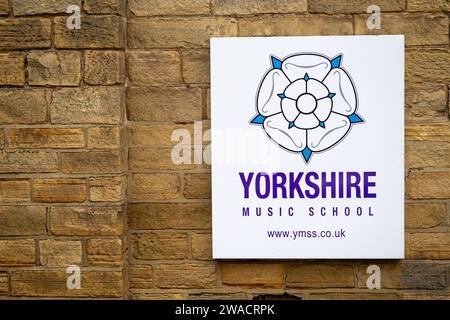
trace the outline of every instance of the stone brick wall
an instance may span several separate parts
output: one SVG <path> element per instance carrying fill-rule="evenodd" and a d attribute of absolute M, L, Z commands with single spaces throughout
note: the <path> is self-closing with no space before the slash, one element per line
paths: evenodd
<path fill-rule="evenodd" d="M 260 295 L 288 293 L 306 299 L 343 298 L 393 298 L 450 298 L 450 152 L 449 85 L 450 79 L 449 27 L 450 4 L 449 0 L 380 0 L 376 1 L 278 0 L 0 0 L 0 298 L 47 297 L 158 299 L 163 298 L 251 298 Z M 204 126 L 209 127 L 209 36 L 345 35 L 377 34 L 406 34 L 406 87 L 405 98 L 406 128 L 406 259 L 402 261 L 212 261 L 211 256 L 211 221 L 210 168 L 207 164 L 176 165 L 171 162 L 171 132 L 181 127 L 192 132 L 195 120 L 204 120 Z M 383 290 L 366 290 L 366 267 L 373 263 L 381 266 Z M 382 30 L 366 29 L 366 9 L 369 4 L 378 4 L 382 11 Z M 68 290 L 66 286 L 66 267 L 72 264 L 81 266 L 82 286 L 80 290 Z M 68 5 L 79 5 L 81 9 L 81 30 L 69 30 L 66 26 Z"/>

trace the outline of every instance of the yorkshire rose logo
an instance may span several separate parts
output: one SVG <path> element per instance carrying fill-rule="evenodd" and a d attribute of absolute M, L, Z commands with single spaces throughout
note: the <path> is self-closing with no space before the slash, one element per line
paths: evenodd
<path fill-rule="evenodd" d="M 323 152 L 331 148 L 343 140 L 349 132 L 353 124 L 365 122 L 357 113 L 358 99 L 354 83 L 345 69 L 341 66 L 342 60 L 342 54 L 331 59 L 321 54 L 300 53 L 286 57 L 283 61 L 271 55 L 272 68 L 266 73 L 261 82 L 258 89 L 256 102 L 257 114 L 250 122 L 262 126 L 269 138 L 283 148 L 291 152 L 301 153 L 306 163 L 310 161 L 313 152 Z"/>

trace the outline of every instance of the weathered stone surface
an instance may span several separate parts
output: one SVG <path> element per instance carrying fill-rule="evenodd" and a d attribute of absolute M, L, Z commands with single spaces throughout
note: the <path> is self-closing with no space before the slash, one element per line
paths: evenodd
<path fill-rule="evenodd" d="M 182 52 L 183 70 L 183 79 L 185 83 L 194 84 L 206 84 L 210 82 L 210 60 L 209 51 L 204 49 L 194 49 L 190 50 L 186 50 Z"/>
<path fill-rule="evenodd" d="M 425 49 L 421 48 L 419 49 L 410 49 L 405 51 L 405 79 L 407 83 L 416 83 L 439 82 L 445 82 L 450 80 L 450 55 L 448 50 L 436 49 Z"/>
<path fill-rule="evenodd" d="M 50 226 L 51 230 L 54 235 L 81 236 L 118 236 L 122 235 L 124 229 L 123 212 L 123 208 L 119 207 L 52 207 L 50 214 Z"/>
<path fill-rule="evenodd" d="M 67 48 L 80 49 L 84 48 L 89 49 L 96 49 L 100 48 L 111 49 L 115 48 L 119 49 L 124 47 L 124 29 L 125 27 L 123 18 L 116 16 L 84 16 L 81 20 L 81 28 L 72 30 L 68 29 L 66 24 L 67 22 L 67 17 L 57 17 L 53 20 L 55 25 L 54 30 L 55 44 L 56 48 Z"/>
<path fill-rule="evenodd" d="M 426 168 L 431 167 L 442 168 L 446 168 L 450 167 L 450 147 L 449 143 L 445 142 L 412 141 L 406 141 L 405 146 L 405 164 L 407 168 Z"/>
<path fill-rule="evenodd" d="M 409 172 L 407 180 L 407 193 L 410 198 L 415 199 L 446 199 L 450 198 L 450 172 Z"/>
<path fill-rule="evenodd" d="M 155 146 L 168 147 L 172 148 L 176 144 L 194 144 L 194 125 L 190 124 L 173 124 L 156 123 L 149 125 L 133 125 L 129 127 L 129 139 L 132 146 L 151 145 Z M 173 142 L 172 139 L 172 135 L 174 131 L 178 132 L 181 134 L 186 134 L 190 139 L 187 138 L 182 140 L 176 135 Z M 203 132 L 209 129 L 209 124 L 204 123 L 202 128 Z"/>
<path fill-rule="evenodd" d="M 316 35 L 353 35 L 353 20 L 351 16 L 307 16 L 285 15 L 275 15 L 277 16 L 263 17 L 258 17 L 246 18 L 239 21 L 239 36 L 271 36 Z"/>
<path fill-rule="evenodd" d="M 450 2 L 447 0 L 435 0 L 431 1 L 427 0 L 408 0 L 407 3 L 407 10 L 411 12 L 418 12 L 423 11 L 428 12 L 439 11 L 443 11 L 450 12 Z"/>
<path fill-rule="evenodd" d="M 137 230 L 179 229 L 194 229 L 198 230 L 203 229 L 207 230 L 211 228 L 211 205 L 208 201 L 204 203 L 164 203 L 142 204 L 129 204 L 127 213 L 128 219 L 128 224 L 129 228 Z"/>
<path fill-rule="evenodd" d="M 0 16 L 3 15 L 8 15 L 9 13 L 9 0 L 0 0 Z"/>
<path fill-rule="evenodd" d="M 85 179 L 58 179 L 33 179 L 33 201 L 38 202 L 84 202 L 86 199 L 86 183 Z"/>
<path fill-rule="evenodd" d="M 432 124 L 409 124 L 405 126 L 405 140 L 410 141 L 450 141 L 450 124 L 446 123 L 436 123 Z"/>
<path fill-rule="evenodd" d="M 85 174 L 88 173 L 97 174 L 118 173 L 122 173 L 125 169 L 124 167 L 126 159 L 126 153 L 119 151 L 93 151 L 89 152 L 66 152 L 59 155 L 61 171 L 65 173 L 81 173 Z"/>
<path fill-rule="evenodd" d="M 173 51 L 152 50 L 150 51 L 132 51 L 127 54 L 128 77 L 132 85 L 143 85 L 158 86 L 160 85 L 165 87 L 172 85 L 179 85 L 183 83 L 181 75 L 181 64 L 179 52 Z"/>
<path fill-rule="evenodd" d="M 42 18 L 17 18 L 15 19 L 4 19 L 0 20 L 0 49 L 14 49 L 49 48 L 51 45 L 51 20 Z"/>
<path fill-rule="evenodd" d="M 406 87 L 405 98 L 406 118 L 409 120 L 434 120 L 439 119 L 446 120 L 446 102 L 447 96 L 445 84 L 411 84 Z"/>
<path fill-rule="evenodd" d="M 191 254 L 193 259 L 200 260 L 211 260 L 212 258 L 212 235 L 208 233 L 193 233 L 191 237 Z"/>
<path fill-rule="evenodd" d="M 125 200 L 126 180 L 126 176 L 120 177 L 104 177 L 92 178 L 89 180 L 90 192 L 90 200 L 94 202 L 117 202 Z"/>
<path fill-rule="evenodd" d="M 133 15 L 138 16 L 149 16 L 172 15 L 195 15 L 210 14 L 210 9 L 209 0 L 195 0 L 185 1 L 181 2 L 177 0 L 129 0 L 128 5 L 129 9 Z"/>
<path fill-rule="evenodd" d="M 49 239 L 45 240 L 39 241 L 40 253 L 40 264 L 43 266 L 53 267 L 56 266 L 67 267 L 70 265 L 81 265 L 82 261 L 82 246 L 81 241 L 73 241 L 57 240 Z"/>
<path fill-rule="evenodd" d="M 446 274 L 445 265 L 437 263 L 428 263 L 412 261 L 406 261 L 402 263 L 384 263 L 379 265 L 382 273 L 381 282 L 381 289 L 424 289 L 428 290 L 437 289 L 442 289 L 446 287 Z M 367 280 L 369 276 L 367 273 L 367 269 L 370 264 L 365 264 L 360 267 L 357 277 L 358 279 L 358 287 L 363 288 L 367 288 Z"/>
<path fill-rule="evenodd" d="M 30 185 L 29 180 L 0 180 L 0 202 L 11 202 L 30 201 Z"/>
<path fill-rule="evenodd" d="M 436 45 L 441 44 L 448 45 L 449 41 L 448 36 L 448 17 L 444 15 L 438 15 L 432 14 L 428 15 L 418 14 L 400 14 L 382 13 L 382 29 L 367 29 L 367 21 L 368 15 L 355 16 L 355 34 L 405 34 L 405 46 L 424 45 Z"/>
<path fill-rule="evenodd" d="M 42 235 L 46 234 L 46 208 L 39 206 L 0 206 L 0 237 L 13 236 L 21 236 Z"/>
<path fill-rule="evenodd" d="M 445 203 L 417 202 L 412 203 L 405 203 L 405 227 L 412 229 L 426 228 L 430 228 L 445 224 L 447 217 L 447 207 Z"/>
<path fill-rule="evenodd" d="M 412 292 L 402 292 L 399 294 L 401 299 L 404 300 L 450 300 L 449 294 L 445 293 L 440 293 L 438 292 L 436 293 L 432 291 L 427 292 L 421 291 L 418 292 L 416 291 Z"/>
<path fill-rule="evenodd" d="M 193 173 L 191 174 L 185 174 L 184 179 L 185 179 L 184 184 L 184 194 L 185 198 L 206 199 L 211 198 L 211 174 L 207 173 Z"/>
<path fill-rule="evenodd" d="M 376 290 L 372 290 L 369 292 L 314 292 L 310 294 L 309 299 L 312 300 L 398 300 L 400 296 L 396 293 L 388 292 L 376 292 Z"/>
<path fill-rule="evenodd" d="M 108 124 L 115 124 L 120 122 L 123 99 L 123 89 L 116 87 L 86 87 L 84 88 L 68 88 L 58 89 L 53 92 L 52 99 L 50 106 L 50 117 L 52 123 L 61 124 L 88 123 L 92 123 L 97 124 L 101 123 Z"/>
<path fill-rule="evenodd" d="M 88 14 L 124 14 L 126 5 L 124 0 L 85 0 L 84 4 L 84 8 Z"/>
<path fill-rule="evenodd" d="M 178 174 L 160 173 L 154 173 L 152 174 L 133 174 L 131 182 L 130 197 L 131 200 L 169 200 L 178 198 L 180 189 L 180 178 Z"/>
<path fill-rule="evenodd" d="M 56 13 L 66 14 L 67 8 L 71 5 L 76 5 L 81 7 L 81 0 L 44 0 L 46 1 L 38 0 L 12 0 L 12 5 L 15 16 L 31 15 L 40 14 L 58 14 Z"/>
<path fill-rule="evenodd" d="M 125 60 L 125 56 L 122 52 L 114 51 L 94 51 L 90 50 L 85 52 L 85 66 L 84 81 L 89 84 L 94 85 L 112 85 L 124 83 Z"/>
<path fill-rule="evenodd" d="M 118 267 L 122 265 L 123 261 L 123 247 L 121 239 L 91 239 L 87 241 L 87 261 L 89 266 L 103 266 Z"/>
<path fill-rule="evenodd" d="M 63 148 L 67 149 L 74 148 L 84 148 L 84 133 L 82 128 L 44 128 L 40 129 L 28 128 L 12 128 L 7 130 L 7 140 L 9 148 Z"/>
<path fill-rule="evenodd" d="M 210 37 L 223 36 L 237 36 L 237 24 L 236 20 L 232 18 L 212 17 L 202 17 L 200 18 L 160 18 L 138 19 L 128 19 L 128 44 L 130 48 L 172 48 L 183 47 L 187 48 L 204 47 L 209 47 L 209 41 Z"/>
<path fill-rule="evenodd" d="M 249 300 L 255 296 L 257 295 L 253 294 L 248 294 L 244 292 L 230 292 L 224 291 L 226 292 L 206 292 L 194 293 L 190 293 L 188 297 L 189 300 Z"/>
<path fill-rule="evenodd" d="M 189 250 L 187 233 L 171 232 L 156 233 L 142 233 L 133 235 L 132 239 L 133 243 L 133 258 L 139 260 L 166 260 L 187 259 Z"/>
<path fill-rule="evenodd" d="M 190 121 L 202 119 L 202 92 L 200 88 L 129 88 L 127 91 L 127 103 L 128 119 L 132 121 L 150 121 L 154 120 L 175 121 Z"/>
<path fill-rule="evenodd" d="M 29 85 L 43 86 L 47 85 L 54 86 L 78 86 L 81 78 L 81 56 L 79 52 L 68 51 L 46 52 L 35 51 L 28 54 L 27 58 L 28 64 Z"/>
<path fill-rule="evenodd" d="M 5 136 L 4 131 L 0 129 L 0 150 L 2 150 L 4 148 L 5 144 Z"/>
<path fill-rule="evenodd" d="M 366 13 L 368 7 L 374 3 L 369 0 L 347 1 L 338 1 L 316 0 L 309 0 L 309 11 L 315 13 L 325 13 L 329 14 L 348 13 Z M 380 0 L 382 1 L 377 1 L 376 5 L 379 6 L 382 12 L 391 11 L 403 11 L 406 6 L 405 0 Z"/>
<path fill-rule="evenodd" d="M 129 265 L 128 276 L 129 285 L 131 289 L 145 289 L 153 287 L 153 270 L 151 265 Z"/>
<path fill-rule="evenodd" d="M 131 300 L 181 300 L 186 299 L 186 294 L 178 293 L 157 293 L 137 292 L 131 292 L 130 297 Z"/>
<path fill-rule="evenodd" d="M 88 139 L 87 143 L 88 149 L 117 149 L 121 147 L 121 128 L 117 127 L 96 127 L 88 129 Z"/>
<path fill-rule="evenodd" d="M 446 260 L 450 259 L 450 238 L 448 233 L 411 233 L 406 235 L 406 242 L 405 246 L 406 250 L 406 259 L 427 259 Z"/>
<path fill-rule="evenodd" d="M 47 121 L 47 108 L 49 96 L 48 91 L 39 89 L 33 90 L 5 89 L 0 89 L 0 123 L 5 124 L 28 124 L 43 123 Z"/>
<path fill-rule="evenodd" d="M 35 265 L 35 241 L 31 239 L 26 240 L 0 240 L 0 266 L 18 266 Z"/>
<path fill-rule="evenodd" d="M 208 166 L 204 164 L 193 164 L 193 156 L 194 152 L 191 147 L 187 147 L 186 146 L 187 150 L 191 150 L 191 158 L 190 156 L 191 163 L 179 163 L 172 160 L 173 152 L 173 148 L 165 147 L 149 147 L 145 148 L 129 148 L 129 164 L 131 169 L 136 171 L 143 170 L 156 170 L 163 169 L 182 170 L 193 169 L 208 168 Z M 184 150 L 182 152 L 190 152 Z"/>
<path fill-rule="evenodd" d="M 0 272 L 0 297 L 6 297 L 9 293 L 9 286 L 8 273 L 6 272 Z"/>
<path fill-rule="evenodd" d="M 187 263 L 183 263 L 179 264 L 161 264 L 155 267 L 155 278 L 156 286 L 160 288 L 210 288 L 215 286 L 216 282 L 216 268 L 215 264 Z"/>
<path fill-rule="evenodd" d="M 23 53 L 0 53 L 0 85 L 9 85 L 16 86 L 23 85 L 25 81 L 25 71 L 24 73 L 25 65 L 25 61 Z"/>
<path fill-rule="evenodd" d="M 245 1 L 235 0 L 212 0 L 212 13 L 218 15 L 240 15 L 249 14 L 272 13 L 299 13 L 307 11 L 307 0 L 263 0 L 265 1 L 257 0 L 249 0 Z"/>
<path fill-rule="evenodd" d="M 0 172 L 5 173 L 17 173 L 40 172 L 56 172 L 58 169 L 58 165 L 57 154 L 53 152 L 35 152 L 23 151 L 21 152 L 6 152 L 0 153 Z"/>
<path fill-rule="evenodd" d="M 222 284 L 235 286 L 260 287 L 273 287 L 278 288 L 283 286 L 284 280 L 284 266 L 280 263 L 263 263 L 259 264 L 253 263 L 221 263 L 221 274 Z"/>
<path fill-rule="evenodd" d="M 286 284 L 288 287 L 311 288 L 351 288 L 355 286 L 354 279 L 354 270 L 352 266 L 348 264 L 328 263 L 319 264 L 317 263 L 306 263 L 304 264 L 288 264 L 286 268 Z"/>
<path fill-rule="evenodd" d="M 118 271 L 103 271 L 81 270 L 81 288 L 77 290 L 71 290 L 67 288 L 67 274 L 65 269 L 59 270 L 51 270 L 19 270 L 11 272 L 11 296 L 39 297 L 107 297 L 118 298 L 122 296 L 123 286 L 123 279 L 122 272 Z"/>

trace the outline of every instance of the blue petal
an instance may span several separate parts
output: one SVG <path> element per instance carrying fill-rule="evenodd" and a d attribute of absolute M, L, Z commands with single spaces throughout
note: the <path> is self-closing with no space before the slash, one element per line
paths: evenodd
<path fill-rule="evenodd" d="M 289 122 L 289 129 L 293 127 L 294 127 L 294 122 Z"/>
<path fill-rule="evenodd" d="M 319 122 L 319 126 L 321 126 L 323 128 L 325 128 L 325 122 L 321 121 Z"/>
<path fill-rule="evenodd" d="M 302 155 L 304 159 L 306 162 L 307 163 L 308 163 L 311 157 L 312 153 L 312 151 L 307 147 L 302 151 Z"/>
<path fill-rule="evenodd" d="M 284 93 L 280 93 L 279 95 L 278 93 L 278 98 L 279 96 L 282 100 L 283 99 L 287 96 L 284 95 Z"/>
<path fill-rule="evenodd" d="M 339 55 L 337 56 L 331 60 L 331 69 L 340 67 L 342 59 L 342 55 Z"/>
<path fill-rule="evenodd" d="M 308 74 L 306 73 L 305 72 L 304 79 L 306 81 L 310 79 L 310 78 Z"/>
<path fill-rule="evenodd" d="M 331 93 L 331 91 L 328 95 L 329 98 L 333 98 L 336 94 L 335 93 Z"/>
<path fill-rule="evenodd" d="M 351 123 L 360 123 L 365 121 L 358 115 L 359 114 L 354 113 L 348 116 L 348 117 Z"/>
<path fill-rule="evenodd" d="M 263 124 L 266 117 L 263 116 L 258 114 L 258 115 L 253 118 L 250 122 L 254 124 Z"/>
<path fill-rule="evenodd" d="M 282 61 L 275 57 L 276 56 L 271 56 L 271 60 L 273 68 L 277 69 L 281 69 L 282 65 Z"/>

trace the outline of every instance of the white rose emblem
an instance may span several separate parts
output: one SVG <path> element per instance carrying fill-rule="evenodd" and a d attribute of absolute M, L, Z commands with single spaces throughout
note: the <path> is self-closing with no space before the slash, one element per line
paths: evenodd
<path fill-rule="evenodd" d="M 332 59 L 316 54 L 295 54 L 281 60 L 271 55 L 272 68 L 265 75 L 258 89 L 256 105 L 258 113 L 251 121 L 252 124 L 260 124 L 270 138 L 282 147 L 290 151 L 301 153 L 306 163 L 310 161 L 313 152 L 322 152 L 337 144 L 345 137 L 354 123 L 362 123 L 363 119 L 356 113 L 358 101 L 354 84 L 347 72 L 341 67 L 342 55 L 339 55 Z"/>

